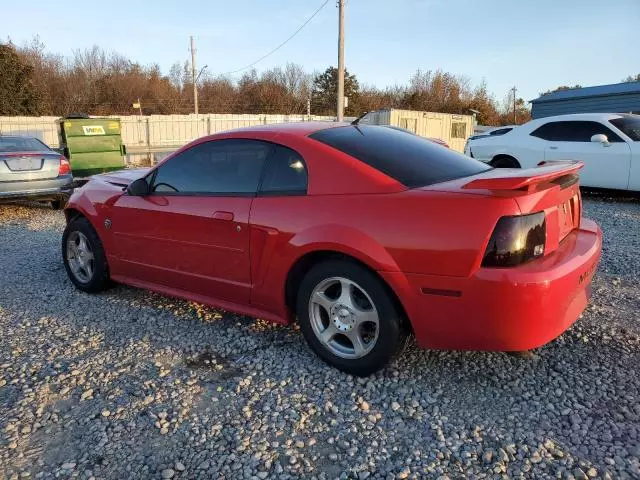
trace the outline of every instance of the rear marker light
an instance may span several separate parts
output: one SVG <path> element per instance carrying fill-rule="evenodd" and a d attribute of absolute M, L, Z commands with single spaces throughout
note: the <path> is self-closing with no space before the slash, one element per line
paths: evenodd
<path fill-rule="evenodd" d="M 530 215 L 512 216 L 501 217 L 495 227 L 487 247 L 482 263 L 482 267 L 509 267 L 523 264 L 544 255 L 546 236 L 546 220 L 544 212 L 539 212 Z"/>
<path fill-rule="evenodd" d="M 71 169 L 70 165 L 68 161 L 65 157 L 61 156 L 60 158 L 60 162 L 58 175 L 66 175 L 71 173 Z"/>

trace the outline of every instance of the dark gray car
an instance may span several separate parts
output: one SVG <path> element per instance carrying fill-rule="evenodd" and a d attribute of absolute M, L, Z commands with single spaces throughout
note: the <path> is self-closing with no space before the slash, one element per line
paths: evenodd
<path fill-rule="evenodd" d="M 50 202 L 55 209 L 63 208 L 71 192 L 73 180 L 69 163 L 65 157 L 51 149 L 39 140 L 33 137 L 13 136 L 0 135 L 0 201 L 7 200 L 30 199 Z"/>

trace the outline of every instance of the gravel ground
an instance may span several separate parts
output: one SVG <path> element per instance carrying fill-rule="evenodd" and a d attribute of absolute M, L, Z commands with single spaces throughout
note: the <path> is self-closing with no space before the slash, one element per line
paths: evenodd
<path fill-rule="evenodd" d="M 327 367 L 310 352 L 298 331 L 122 286 L 96 296 L 80 293 L 68 282 L 60 257 L 60 237 L 64 224 L 62 213 L 38 206 L 0 206 L 0 261 L 3 280 L 0 303 L 0 471 L 7 478 L 329 478 L 640 478 L 640 285 L 640 200 L 590 198 L 585 200 L 586 214 L 599 222 L 605 233 L 604 259 L 594 280 L 593 301 L 583 316 L 566 334 L 529 357 L 494 353 L 420 351 L 412 345 L 398 363 L 368 379 L 357 379 Z"/>

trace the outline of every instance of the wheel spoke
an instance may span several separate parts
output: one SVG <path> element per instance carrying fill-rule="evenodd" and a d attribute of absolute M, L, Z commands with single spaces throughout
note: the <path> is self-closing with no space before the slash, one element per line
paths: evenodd
<path fill-rule="evenodd" d="M 341 291 L 340 297 L 338 298 L 336 302 L 340 303 L 346 306 L 353 308 L 354 304 L 352 297 L 352 283 L 345 279 L 340 279 Z"/>
<path fill-rule="evenodd" d="M 81 252 L 89 252 L 90 250 L 86 241 L 86 239 L 83 235 L 79 237 L 79 242 L 78 247 Z"/>
<path fill-rule="evenodd" d="M 357 309 L 355 316 L 355 326 L 359 326 L 365 323 L 372 323 L 378 326 L 379 322 L 379 316 L 375 310 L 361 310 Z"/>
<path fill-rule="evenodd" d="M 88 261 L 86 263 L 85 261 L 84 269 L 87 275 L 87 280 L 89 280 L 92 278 L 93 274 L 93 263 Z"/>
<path fill-rule="evenodd" d="M 325 309 L 328 315 L 331 308 L 334 303 L 334 301 L 327 297 L 325 293 L 317 291 L 319 292 L 315 292 L 311 300 L 314 303 L 320 306 Z"/>
<path fill-rule="evenodd" d="M 73 258 L 69 260 L 69 265 L 73 273 L 77 275 L 78 274 L 80 270 L 80 266 L 79 261 L 75 258 Z"/>
<path fill-rule="evenodd" d="M 354 329 L 346 334 L 349 339 L 353 345 L 354 351 L 355 356 L 361 356 L 367 348 L 360 334 L 358 329 Z"/>
<path fill-rule="evenodd" d="M 319 333 L 319 339 L 325 344 L 331 341 L 336 334 L 339 333 L 335 326 L 334 327 L 333 323 L 329 323 L 328 327 L 323 330 L 323 331 Z"/>

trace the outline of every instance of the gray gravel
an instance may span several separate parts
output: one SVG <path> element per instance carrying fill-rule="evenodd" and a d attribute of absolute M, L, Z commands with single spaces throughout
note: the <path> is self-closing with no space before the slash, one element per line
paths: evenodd
<path fill-rule="evenodd" d="M 0 471 L 7 478 L 302 478 L 640 478 L 640 284 L 640 201 L 586 199 L 585 212 L 601 224 L 605 233 L 604 257 L 594 281 L 592 305 L 572 329 L 530 358 L 498 353 L 420 351 L 412 345 L 398 363 L 368 379 L 357 379 L 327 367 L 310 352 L 298 331 L 122 286 L 95 297 L 76 291 L 67 279 L 60 257 L 60 237 L 64 224 L 62 214 L 41 206 L 0 206 L 0 261 L 3 284 L 0 297 Z"/>

